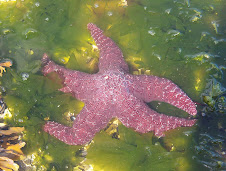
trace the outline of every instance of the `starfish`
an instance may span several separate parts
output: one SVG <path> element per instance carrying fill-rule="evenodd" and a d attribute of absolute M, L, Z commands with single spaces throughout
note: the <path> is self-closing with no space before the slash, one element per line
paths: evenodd
<path fill-rule="evenodd" d="M 151 131 L 158 137 L 163 137 L 165 131 L 183 126 L 188 127 L 194 125 L 196 119 L 187 119 L 164 115 L 157 112 L 149 108 L 147 103 L 153 101 L 158 101 L 165 102 L 185 111 L 191 115 L 196 115 L 197 112 L 195 103 L 175 84 L 171 81 L 165 78 L 161 78 L 156 76 L 144 75 L 133 75 L 129 74 L 129 69 L 127 64 L 119 47 L 115 44 L 113 40 L 103 34 L 102 30 L 98 28 L 95 24 L 89 23 L 87 27 L 91 34 L 100 52 L 99 63 L 99 71 L 95 74 L 90 74 L 78 71 L 66 69 L 62 66 L 56 64 L 50 60 L 46 53 L 43 56 L 42 61 L 44 65 L 42 72 L 46 75 L 51 72 L 56 72 L 63 80 L 64 87 L 59 90 L 65 93 L 70 93 L 76 98 L 84 102 L 85 106 L 76 117 L 73 123 L 73 127 L 68 127 L 53 121 L 48 121 L 44 126 L 44 131 L 54 136 L 65 143 L 71 145 L 82 145 L 92 140 L 96 133 L 107 126 L 108 122 L 113 118 L 118 118 L 126 127 L 133 128 L 136 132 L 145 133 Z"/>

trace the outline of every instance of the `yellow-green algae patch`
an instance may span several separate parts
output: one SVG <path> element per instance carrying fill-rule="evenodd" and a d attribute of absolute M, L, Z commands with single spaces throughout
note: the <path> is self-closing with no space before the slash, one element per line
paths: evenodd
<path fill-rule="evenodd" d="M 37 169 L 39 166 L 39 164 L 45 165 L 46 169 L 47 168 L 53 165 L 57 168 L 60 168 L 67 165 L 71 167 L 76 165 L 76 159 L 75 155 L 76 151 L 81 147 L 77 146 L 69 146 L 57 140 L 45 133 L 44 133 L 42 128 L 45 122 L 45 118 L 47 118 L 61 122 L 62 120 L 64 124 L 72 124 L 69 122 L 61 114 L 65 112 L 77 113 L 76 106 L 81 106 L 81 103 L 76 100 L 70 96 L 66 94 L 58 93 L 59 94 L 54 93 L 59 87 L 59 85 L 51 83 L 48 79 L 38 76 L 34 75 L 30 75 L 29 79 L 23 82 L 19 83 L 17 81 L 17 86 L 12 89 L 5 98 L 5 100 L 11 113 L 13 117 L 7 119 L 7 123 L 19 126 L 24 126 L 25 128 L 23 139 L 26 141 L 26 146 L 24 150 L 26 154 L 36 156 L 33 165 L 37 164 Z M 37 82 L 36 80 L 40 80 Z"/>
<path fill-rule="evenodd" d="M 196 166 L 194 164 L 192 167 L 192 160 L 188 156 L 192 157 L 192 153 L 189 151 L 192 149 L 191 142 L 191 134 L 189 138 L 181 138 L 182 134 L 174 136 L 175 141 L 175 148 L 178 150 L 169 150 L 163 146 L 160 141 L 153 141 L 153 133 L 144 134 L 140 134 L 133 131 L 121 125 L 118 127 L 120 138 L 118 139 L 113 139 L 107 134 L 103 132 L 96 135 L 94 139 L 94 143 L 89 147 L 88 151 L 86 164 L 91 165 L 95 171 L 98 170 L 107 170 L 111 171 L 116 170 L 123 171 L 132 170 L 136 171 L 141 170 L 182 170 L 187 171 Z M 174 143 L 170 139 L 166 137 L 163 141 L 169 144 Z"/>

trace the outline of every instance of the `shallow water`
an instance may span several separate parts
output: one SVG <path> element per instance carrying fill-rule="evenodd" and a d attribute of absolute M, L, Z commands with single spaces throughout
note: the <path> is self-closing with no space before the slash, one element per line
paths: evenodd
<path fill-rule="evenodd" d="M 23 141 L 27 142 L 23 150 L 29 160 L 23 162 L 29 164 L 36 170 L 82 170 L 81 168 L 93 170 L 176 170 L 184 171 L 191 170 L 226 170 L 225 157 L 226 93 L 225 89 L 226 83 L 225 79 L 226 49 L 226 0 L 173 0 L 164 0 L 160 1 L 144 0 L 127 1 L 84 1 L 74 0 L 56 1 L 43 0 L 35 1 L 31 0 L 6 2 L 0 0 L 0 56 L 1 60 L 10 59 L 14 65 L 6 71 L 1 79 L 1 93 L 13 117 L 5 119 L 10 126 L 25 126 Z M 73 125 L 70 116 L 78 114 L 84 104 L 69 95 L 56 91 L 62 86 L 59 78 L 52 74 L 51 79 L 42 76 L 40 58 L 46 52 L 55 62 L 68 68 L 91 73 L 97 73 L 98 51 L 93 48 L 94 42 L 86 28 L 88 22 L 93 22 L 104 30 L 105 35 L 111 37 L 121 48 L 129 65 L 131 73 L 138 74 L 148 73 L 170 79 L 182 88 L 198 105 L 198 121 L 195 127 L 189 128 L 182 128 L 166 132 L 165 138 L 159 140 L 150 133 L 141 135 L 119 124 L 114 135 L 107 130 L 102 131 L 95 136 L 93 141 L 88 147 L 76 146 L 68 146 L 43 132 L 42 127 L 46 120 L 53 120 L 68 125 Z M 158 111 L 171 115 L 181 116 L 185 114 L 165 104 L 151 103 L 150 106 Z"/>

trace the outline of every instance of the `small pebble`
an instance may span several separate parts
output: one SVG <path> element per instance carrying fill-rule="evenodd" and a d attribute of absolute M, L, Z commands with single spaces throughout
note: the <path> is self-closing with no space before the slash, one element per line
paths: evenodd
<path fill-rule="evenodd" d="M 71 121 L 73 121 L 77 118 L 74 116 L 72 116 L 70 117 Z"/>
<path fill-rule="evenodd" d="M 27 73 L 22 73 L 21 76 L 22 76 L 22 80 L 25 81 L 29 78 L 29 74 Z"/>

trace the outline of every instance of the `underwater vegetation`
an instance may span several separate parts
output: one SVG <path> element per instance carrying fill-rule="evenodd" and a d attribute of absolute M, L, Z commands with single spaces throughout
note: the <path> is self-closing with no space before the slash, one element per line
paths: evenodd
<path fill-rule="evenodd" d="M 224 19 L 226 14 L 226 5 L 224 0 L 187 0 L 163 1 L 145 0 L 122 1 L 89 0 L 85 1 L 73 0 L 57 0 L 53 1 L 43 0 L 27 0 L 7 1 L 0 1 L 0 62 L 10 61 L 14 64 L 10 68 L 3 66 L 6 70 L 0 79 L 0 93 L 6 104 L 9 115 L 4 115 L 4 121 L 10 128 L 17 127 L 24 128 L 21 140 L 27 144 L 17 148 L 17 154 L 23 153 L 26 157 L 14 162 L 23 169 L 44 170 L 117 170 L 121 171 L 132 170 L 225 170 L 225 124 L 226 102 L 225 85 L 226 24 Z M 67 68 L 95 74 L 98 70 L 98 50 L 86 27 L 88 22 L 93 22 L 103 29 L 107 36 L 112 38 L 122 50 L 126 61 L 129 65 L 130 73 L 154 75 L 167 78 L 176 83 L 182 89 L 197 103 L 198 115 L 198 123 L 192 128 L 181 128 L 169 131 L 164 138 L 158 139 L 152 133 L 140 134 L 123 126 L 119 121 L 113 119 L 106 128 L 96 135 L 90 143 L 84 146 L 68 146 L 45 133 L 42 128 L 46 121 L 53 120 L 72 127 L 73 120 L 80 111 L 84 105 L 81 101 L 72 98 L 70 94 L 63 94 L 57 90 L 63 87 L 60 80 L 55 74 L 51 74 L 49 80 L 41 74 L 41 60 L 43 53 L 48 53 L 53 61 Z M 177 116 L 186 115 L 182 112 L 164 103 L 153 102 L 148 105 L 156 111 L 170 115 Z M 12 161 L 8 160 L 14 167 L 18 168 Z"/>
<path fill-rule="evenodd" d="M 25 146 L 25 142 L 21 142 L 18 138 L 19 138 L 19 136 L 14 134 L 22 133 L 21 132 L 23 131 L 23 127 L 11 127 L 7 130 L 6 131 L 6 127 L 1 127 L 0 135 L 1 137 L 1 146 L 0 151 L 1 149 L 0 156 L 0 168 L 6 171 L 17 170 L 19 169 L 19 165 L 14 162 L 15 161 L 22 160 L 24 157 L 24 155 L 21 149 L 21 148 Z"/>
<path fill-rule="evenodd" d="M 24 155 L 21 149 L 21 148 L 25 146 L 26 143 L 21 140 L 21 136 L 22 132 L 24 129 L 23 127 L 9 127 L 5 124 L 3 122 L 4 115 L 8 115 L 9 114 L 7 108 L 6 110 L 6 105 L 2 99 L 0 99 L 0 105 L 1 103 L 0 109 L 1 107 L 0 114 L 0 134 L 1 140 L 0 145 L 1 143 L 0 152 L 0 168 L 5 171 L 17 170 L 19 169 L 19 165 L 13 161 L 18 161 L 23 159 L 24 157 Z"/>

